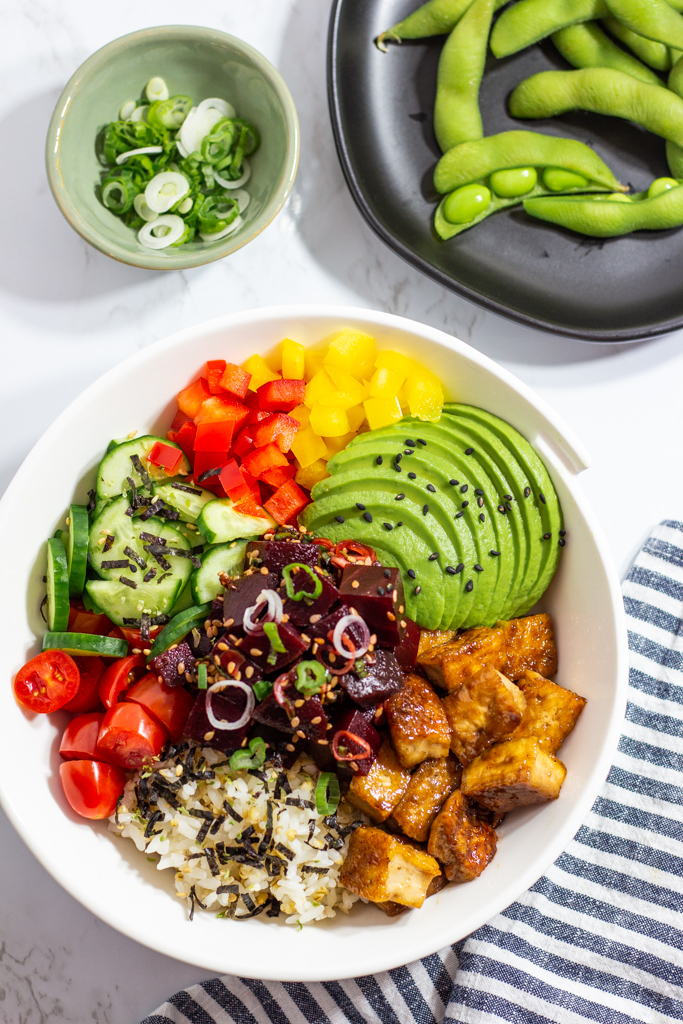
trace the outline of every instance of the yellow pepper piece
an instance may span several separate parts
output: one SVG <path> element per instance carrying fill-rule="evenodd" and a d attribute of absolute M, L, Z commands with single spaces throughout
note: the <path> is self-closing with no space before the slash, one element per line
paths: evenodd
<path fill-rule="evenodd" d="M 253 354 L 242 364 L 242 368 L 253 375 L 249 384 L 249 390 L 255 391 L 261 386 L 266 383 L 274 380 L 279 379 L 280 375 L 272 371 L 263 357 L 257 354 Z"/>
<path fill-rule="evenodd" d="M 404 378 L 408 376 L 411 360 L 406 356 L 401 353 L 391 350 L 385 350 L 379 352 L 375 360 L 375 368 L 380 369 L 386 369 L 403 375 Z"/>
<path fill-rule="evenodd" d="M 329 454 L 330 458 L 332 457 L 345 448 L 356 435 L 356 431 L 352 430 L 346 434 L 333 437 L 326 437 L 325 441 Z"/>
<path fill-rule="evenodd" d="M 402 414 L 400 405 L 396 396 L 392 398 L 384 398 L 374 397 L 367 400 L 363 403 L 369 426 L 371 430 L 377 429 L 381 427 L 389 425 L 401 419 Z"/>
<path fill-rule="evenodd" d="M 333 404 L 337 391 L 335 386 L 328 374 L 324 369 L 320 369 L 311 379 L 306 385 L 304 403 L 309 409 L 316 403 L 320 403 Z"/>
<path fill-rule="evenodd" d="M 302 468 L 306 468 L 321 459 L 327 460 L 328 456 L 327 447 L 322 437 L 317 434 L 309 427 L 303 427 L 298 430 L 292 443 L 291 450 Z"/>
<path fill-rule="evenodd" d="M 327 465 L 324 459 L 319 459 L 309 466 L 299 469 L 295 476 L 296 483 L 310 491 L 316 484 L 330 475 L 327 470 Z"/>
<path fill-rule="evenodd" d="M 306 381 L 310 381 L 318 372 L 323 367 L 323 360 L 326 353 L 326 348 L 318 346 L 305 349 L 305 377 Z"/>
<path fill-rule="evenodd" d="M 304 379 L 305 354 L 305 350 L 304 346 L 286 337 L 282 343 L 281 347 L 282 365 L 282 374 L 284 379 Z"/>
<path fill-rule="evenodd" d="M 311 413 L 309 429 L 323 437 L 337 437 L 349 433 L 349 426 L 348 419 L 345 409 L 316 403 L 311 407 Z"/>
<path fill-rule="evenodd" d="M 308 426 L 310 418 L 310 411 L 305 405 L 301 404 L 294 409 L 289 415 L 298 421 L 301 427 L 305 427 Z"/>
<path fill-rule="evenodd" d="M 375 345 L 374 338 L 355 329 L 345 328 L 330 342 L 329 347 L 324 359 L 324 366 L 333 366 L 345 371 L 357 378 L 370 376 L 372 372 L 372 365 Z"/>
<path fill-rule="evenodd" d="M 408 415 L 408 400 L 406 390 L 406 384 L 404 384 L 399 390 L 397 397 L 402 410 L 405 410 L 404 415 Z"/>
<path fill-rule="evenodd" d="M 337 368 L 329 366 L 326 369 L 327 374 L 334 384 L 335 391 L 327 397 L 323 395 L 319 400 L 325 404 L 337 406 L 347 409 L 360 404 L 369 395 L 367 386 L 358 382 L 351 374 Z"/>
<path fill-rule="evenodd" d="M 443 390 L 439 378 L 417 363 L 413 361 L 406 383 L 405 390 L 410 414 L 424 420 L 438 421 L 441 416 L 444 400 Z"/>
<path fill-rule="evenodd" d="M 396 396 L 406 379 L 406 375 L 399 371 L 394 370 L 387 367 L 379 367 L 373 375 L 369 383 L 369 389 L 370 397 L 383 397 L 388 398 Z"/>
<path fill-rule="evenodd" d="M 346 410 L 350 431 L 358 432 L 365 419 L 365 411 L 364 406 L 362 404 Z"/>

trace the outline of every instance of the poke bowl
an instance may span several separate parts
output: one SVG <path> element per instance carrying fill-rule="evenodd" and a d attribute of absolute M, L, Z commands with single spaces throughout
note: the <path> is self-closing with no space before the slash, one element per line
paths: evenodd
<path fill-rule="evenodd" d="M 432 328 L 392 315 L 353 308 L 304 306 L 264 309 L 227 316 L 184 330 L 143 350 L 95 382 L 61 415 L 28 456 L 0 503 L 0 518 L 15 540 L 7 554 L 7 574 L 17 585 L 0 597 L 6 630 L 6 684 L 0 690 L 0 708 L 10 726 L 0 756 L 0 799 L 8 816 L 33 853 L 62 886 L 92 912 L 124 934 L 164 954 L 221 973 L 290 981 L 341 979 L 390 969 L 431 953 L 466 936 L 520 896 L 564 849 L 585 818 L 611 763 L 624 713 L 627 678 L 627 643 L 619 583 L 604 539 L 583 495 L 577 478 L 588 461 L 579 443 L 537 396 L 503 369 L 462 342 Z M 391 918 L 371 903 L 355 902 L 348 912 L 292 930 L 281 915 L 226 921 L 226 914 L 197 909 L 191 920 L 185 903 L 174 898 L 174 877 L 113 832 L 106 820 L 88 821 L 71 810 L 60 784 L 60 740 L 68 715 L 28 714 L 16 701 L 10 683 L 25 661 L 38 653 L 45 626 L 39 611 L 45 592 L 45 539 L 64 527 L 64 511 L 74 502 L 86 503 L 109 439 L 126 439 L 133 433 L 165 436 L 175 412 L 175 395 L 193 382 L 203 363 L 220 360 L 255 367 L 254 356 L 270 356 L 284 339 L 293 339 L 310 352 L 346 330 L 374 338 L 379 353 L 390 351 L 417 361 L 440 378 L 446 399 L 492 412 L 521 433 L 543 460 L 563 513 L 561 559 L 551 584 L 531 611 L 551 616 L 558 655 L 557 683 L 588 701 L 560 752 L 567 777 L 556 800 L 515 810 L 498 827 L 498 851 L 484 872 L 465 884 L 450 884 L 425 900 L 422 907 Z"/>

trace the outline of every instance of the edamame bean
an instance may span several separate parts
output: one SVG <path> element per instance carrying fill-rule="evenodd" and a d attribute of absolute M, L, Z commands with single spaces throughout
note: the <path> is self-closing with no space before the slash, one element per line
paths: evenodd
<path fill-rule="evenodd" d="M 644 63 L 658 71 L 667 71 L 672 67 L 671 49 L 662 43 L 656 42 L 634 32 L 612 16 L 603 19 L 602 23 L 612 36 L 618 39 L 640 58 Z"/>
<path fill-rule="evenodd" d="M 652 197 L 628 203 L 604 201 L 603 196 L 599 202 L 596 197 L 536 197 L 525 200 L 523 204 L 526 212 L 536 218 L 593 237 L 616 237 L 638 230 L 661 230 L 683 226 L 683 184 Z"/>
<path fill-rule="evenodd" d="M 449 36 L 442 50 L 438 67 L 434 117 L 434 130 L 438 144 L 443 152 L 465 141 L 479 139 L 484 135 L 478 99 L 480 86 L 486 59 L 493 7 L 493 0 L 474 0 Z"/>
<path fill-rule="evenodd" d="M 601 68 L 587 68 L 582 70 L 541 72 L 521 82 L 513 91 L 510 98 L 510 112 L 516 118 L 545 118 L 577 109 L 619 117 L 635 122 L 657 135 L 683 146 L 683 100 L 667 89 L 646 84 L 620 71 Z"/>
<path fill-rule="evenodd" d="M 500 170 L 490 175 L 490 187 L 498 197 L 511 198 L 520 197 L 531 192 L 536 185 L 538 176 L 535 168 L 531 167 Z"/>
<path fill-rule="evenodd" d="M 678 49 L 683 49 L 683 18 L 664 0 L 606 0 L 610 13 L 631 30 L 650 39 Z"/>
<path fill-rule="evenodd" d="M 607 16 L 609 12 L 604 0 L 519 0 L 519 2 L 508 8 L 498 19 L 491 34 L 491 50 L 497 58 L 508 56 L 521 50 L 548 36 L 562 28 L 577 23 Z"/>
<path fill-rule="evenodd" d="M 555 192 L 565 191 L 574 188 L 586 188 L 589 183 L 585 177 L 579 174 L 556 167 L 548 167 L 543 172 L 542 178 L 544 186 L 550 191 Z"/>
<path fill-rule="evenodd" d="M 649 84 L 661 86 L 662 82 L 655 72 L 619 47 L 599 26 L 596 22 L 585 22 L 564 28 L 552 34 L 552 40 L 557 49 L 568 62 L 576 68 L 597 67 L 606 67 L 619 70 Z"/>
<path fill-rule="evenodd" d="M 445 35 L 450 33 L 471 4 L 473 0 L 427 0 L 429 1 L 391 28 L 380 34 L 375 41 L 379 49 L 385 52 L 389 42 L 401 43 L 404 39 L 420 39 L 438 35 Z M 494 10 L 498 10 L 507 4 L 510 0 L 494 0 Z"/>
<path fill-rule="evenodd" d="M 598 201 L 620 202 L 624 202 L 628 203 L 632 201 L 631 196 L 621 193 L 612 193 L 605 195 L 595 195 L 590 197 Z"/>
<path fill-rule="evenodd" d="M 671 189 L 679 186 L 680 182 L 672 178 L 662 177 L 654 180 L 649 187 L 647 194 L 648 198 L 653 198 Z"/>
<path fill-rule="evenodd" d="M 491 201 L 491 192 L 486 186 L 471 184 L 458 189 L 450 194 L 444 202 L 443 207 L 443 215 L 450 224 L 467 224 L 474 220 L 478 215 L 487 209 Z"/>

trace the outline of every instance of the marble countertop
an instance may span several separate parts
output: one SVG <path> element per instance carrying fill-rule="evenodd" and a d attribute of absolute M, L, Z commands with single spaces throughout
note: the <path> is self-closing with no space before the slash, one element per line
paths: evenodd
<path fill-rule="evenodd" d="M 0 380 L 0 493 L 49 422 L 88 384 L 124 357 L 173 331 L 231 310 L 295 302 L 338 303 L 381 309 L 422 321 L 459 337 L 505 365 L 548 400 L 585 443 L 594 461 L 583 477 L 584 487 L 608 536 L 619 572 L 623 575 L 650 527 L 662 518 L 683 517 L 683 476 L 680 467 L 682 355 L 680 334 L 630 346 L 591 345 L 531 331 L 483 311 L 413 271 L 374 236 L 354 206 L 339 170 L 328 117 L 325 84 L 325 54 L 329 3 L 325 0 L 205 0 L 198 15 L 203 23 L 233 33 L 260 49 L 283 74 L 297 103 L 302 129 L 302 157 L 295 189 L 284 211 L 260 237 L 230 258 L 200 269 L 163 275 L 119 265 L 89 247 L 67 226 L 51 197 L 43 168 L 44 135 L 53 106 L 66 80 L 90 53 L 117 35 L 147 26 L 161 14 L 131 0 L 121 0 L 113 7 L 75 0 L 61 4 L 21 0 L 5 12 L 0 47 L 3 155 L 0 165 L 1 227 L 0 264 L 0 333 L 4 370 Z M 59 887 L 37 862 L 0 812 L 0 844 L 4 865 L 0 885 L 0 1021 L 5 1024 L 134 1024 L 174 991 L 209 975 L 139 946 L 94 918 Z M 188 7 L 179 0 L 165 0 L 163 22 L 187 23 Z"/>

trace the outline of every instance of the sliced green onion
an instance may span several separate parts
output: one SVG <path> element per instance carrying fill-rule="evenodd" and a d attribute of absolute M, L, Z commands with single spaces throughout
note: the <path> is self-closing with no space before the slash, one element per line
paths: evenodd
<path fill-rule="evenodd" d="M 105 206 L 114 213 L 120 215 L 126 212 L 133 206 L 136 191 L 131 179 L 123 177 L 105 179 L 102 189 L 102 201 Z"/>
<path fill-rule="evenodd" d="M 324 772 L 319 776 L 314 793 L 317 812 L 322 815 L 328 815 L 332 814 L 337 810 L 340 800 L 340 788 L 338 779 L 335 773 L 328 772 Z"/>
<path fill-rule="evenodd" d="M 118 155 L 116 158 L 116 164 L 120 165 L 126 162 L 131 157 L 146 154 L 155 154 L 163 152 L 163 148 L 160 146 L 150 146 L 146 147 L 142 147 L 128 151 Z"/>
<path fill-rule="evenodd" d="M 216 109 L 223 117 L 231 119 L 235 117 L 235 110 L 233 106 L 225 100 L 221 98 L 205 98 L 198 106 L 198 111 L 202 112 L 207 109 Z"/>
<path fill-rule="evenodd" d="M 294 601 L 299 601 L 305 598 L 309 600 L 315 600 L 321 595 L 323 587 L 322 582 L 320 578 L 311 567 L 303 563 L 291 563 L 283 567 L 282 572 L 282 577 L 284 581 L 287 597 Z M 303 570 L 313 581 L 314 586 L 312 591 L 301 590 L 297 592 L 294 589 L 294 583 L 292 579 L 292 574 L 294 570 Z"/>
<path fill-rule="evenodd" d="M 230 758 L 230 768 L 237 770 L 250 769 L 259 767 L 265 762 L 266 756 L 266 744 L 262 737 L 255 737 L 249 743 L 248 748 L 242 748 L 234 752 Z"/>
<path fill-rule="evenodd" d="M 214 171 L 214 176 L 218 184 L 227 189 L 237 189 L 247 183 L 251 175 L 251 165 L 246 159 L 242 161 L 242 173 L 237 179 L 232 180 L 224 176 L 219 175 L 217 171 Z"/>
<path fill-rule="evenodd" d="M 159 100 L 164 101 L 168 99 L 169 95 L 168 88 L 163 78 L 157 76 L 150 79 L 145 88 L 145 94 L 150 103 Z"/>
<path fill-rule="evenodd" d="M 193 207 L 194 203 L 193 199 L 189 196 L 185 197 L 177 207 L 177 213 L 184 215 L 190 212 Z"/>
<path fill-rule="evenodd" d="M 207 689 L 207 665 L 201 661 L 198 665 L 198 689 L 203 690 Z"/>
<path fill-rule="evenodd" d="M 243 189 L 239 189 L 232 192 L 232 197 L 238 204 L 238 208 L 241 215 L 244 212 L 248 206 L 251 198 L 249 193 Z"/>
<path fill-rule="evenodd" d="M 149 110 L 149 104 L 144 104 L 136 107 L 132 114 L 130 116 L 129 120 L 134 122 L 139 121 L 146 121 L 147 114 Z"/>
<path fill-rule="evenodd" d="M 166 171 L 154 176 L 145 188 L 145 200 L 150 209 L 161 214 L 167 212 L 189 192 L 190 186 L 186 177 L 178 172 Z"/>
<path fill-rule="evenodd" d="M 274 622 L 267 622 L 263 624 L 264 632 L 270 643 L 272 653 L 273 652 L 282 653 L 286 653 L 286 647 L 279 636 L 277 624 Z"/>
<path fill-rule="evenodd" d="M 297 690 L 307 696 L 313 695 L 319 693 L 328 680 L 328 673 L 322 664 L 316 660 L 301 661 L 296 667 L 296 675 L 295 686 Z"/>
<path fill-rule="evenodd" d="M 192 104 L 190 97 L 182 95 L 177 95 L 164 100 L 158 100 L 151 105 L 148 115 L 148 120 L 152 125 L 161 127 L 170 130 L 176 130 L 180 128 L 190 111 Z"/>
<path fill-rule="evenodd" d="M 254 684 L 253 688 L 254 694 L 259 702 L 263 700 L 272 693 L 274 685 L 272 681 L 266 680 L 261 680 Z"/>
<path fill-rule="evenodd" d="M 134 197 L 133 206 L 135 211 L 142 220 L 150 222 L 158 218 L 159 214 L 149 208 L 145 200 L 144 193 L 139 193 Z"/>
<path fill-rule="evenodd" d="M 178 241 L 186 230 L 186 226 L 182 218 L 172 214 L 165 214 L 158 217 L 153 221 L 147 223 L 138 231 L 138 242 L 147 248 L 158 250 L 168 247 Z"/>
<path fill-rule="evenodd" d="M 135 101 L 131 100 L 124 104 L 121 108 L 119 114 L 119 118 L 122 120 L 128 120 L 131 116 L 136 108 L 137 105 Z"/>

